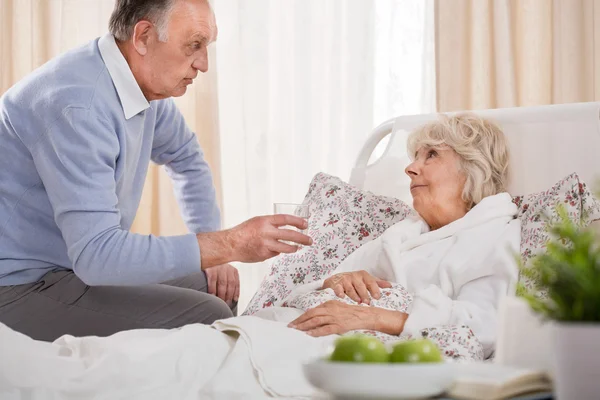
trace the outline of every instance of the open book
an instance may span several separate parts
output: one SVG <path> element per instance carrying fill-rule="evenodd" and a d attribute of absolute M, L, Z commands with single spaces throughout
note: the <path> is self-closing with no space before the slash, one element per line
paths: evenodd
<path fill-rule="evenodd" d="M 451 399 L 472 400 L 497 400 L 510 399 L 521 396 L 536 394 L 550 394 L 552 390 L 552 381 L 545 372 L 528 369 L 517 368 L 491 363 L 471 363 L 462 365 L 458 369 L 458 373 L 454 385 L 447 394 Z M 531 398 L 548 398 L 544 396 L 539 397 L 532 396 Z"/>

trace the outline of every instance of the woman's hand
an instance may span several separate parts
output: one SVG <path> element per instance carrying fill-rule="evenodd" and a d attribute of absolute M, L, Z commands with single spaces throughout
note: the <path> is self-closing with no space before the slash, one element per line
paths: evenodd
<path fill-rule="evenodd" d="M 399 335 L 402 331 L 408 314 L 391 310 L 354 305 L 350 305 L 337 301 L 329 301 L 306 312 L 287 326 L 303 331 L 312 336 L 316 337 L 334 334 L 343 334 L 353 330 L 362 329 L 374 330 L 393 335 Z"/>
<path fill-rule="evenodd" d="M 322 289 L 330 288 L 333 289 L 337 296 L 342 298 L 346 295 L 358 303 L 370 304 L 370 298 L 379 299 L 381 295 L 380 288 L 388 288 L 392 287 L 390 282 L 374 277 L 364 270 L 359 271 L 336 274 L 330 277 L 325 280 Z"/>

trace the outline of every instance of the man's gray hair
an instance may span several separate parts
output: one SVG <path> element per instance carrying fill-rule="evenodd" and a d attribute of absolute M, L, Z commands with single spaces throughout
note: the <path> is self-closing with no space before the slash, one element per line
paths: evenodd
<path fill-rule="evenodd" d="M 127 41 L 132 37 L 134 28 L 137 23 L 142 20 L 146 20 L 153 23 L 157 29 L 159 40 L 164 42 L 168 40 L 168 31 L 167 31 L 170 12 L 176 0 L 116 0 L 114 9 L 109 22 L 109 31 L 118 41 Z"/>

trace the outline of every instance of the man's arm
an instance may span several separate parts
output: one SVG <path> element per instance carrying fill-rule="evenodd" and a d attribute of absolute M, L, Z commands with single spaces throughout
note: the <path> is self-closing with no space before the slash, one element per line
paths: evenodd
<path fill-rule="evenodd" d="M 256 217 L 228 230 L 216 232 L 164 237 L 134 234 L 121 228 L 115 177 L 116 160 L 119 154 L 119 142 L 111 125 L 86 109 L 72 108 L 66 110 L 51 124 L 38 141 L 30 146 L 31 155 L 54 211 L 54 219 L 64 238 L 73 269 L 80 279 L 90 285 L 137 285 L 162 282 L 190 274 L 199 270 L 233 261 L 252 262 L 262 261 L 282 253 L 294 253 L 298 248 L 280 241 L 290 241 L 306 245 L 313 243 L 309 237 L 292 230 L 279 228 L 289 225 L 302 229 L 307 229 L 307 222 L 300 217 L 280 215 Z"/>
<path fill-rule="evenodd" d="M 216 231 L 220 229 L 220 212 L 217 204 L 213 178 L 209 167 L 205 160 L 195 134 L 188 128 L 183 117 L 171 98 L 157 102 L 158 110 L 151 158 L 156 164 L 165 165 L 168 174 L 173 182 L 176 196 L 184 220 L 189 230 L 196 233 Z"/>
<path fill-rule="evenodd" d="M 118 139 L 109 123 L 102 120 L 86 109 L 71 108 L 64 111 L 31 149 L 31 154 L 54 211 L 54 218 L 63 236 L 74 271 L 88 285 L 136 285 L 162 282 L 192 273 L 200 269 L 200 253 L 198 241 L 195 234 L 166 237 L 134 234 L 120 228 L 121 217 L 117 204 L 115 172 L 119 146 Z"/>

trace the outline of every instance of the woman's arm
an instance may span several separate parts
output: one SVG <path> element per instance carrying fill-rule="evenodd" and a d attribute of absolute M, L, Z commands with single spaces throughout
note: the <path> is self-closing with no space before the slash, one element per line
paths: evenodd
<path fill-rule="evenodd" d="M 456 299 L 449 298 L 436 286 L 432 285 L 415 295 L 410 313 L 404 324 L 403 331 L 417 337 L 421 329 L 444 325 L 466 325 L 470 327 L 483 346 L 486 358 L 493 352 L 496 336 L 498 312 L 497 308 L 501 298 L 507 294 L 509 285 L 506 280 L 493 276 L 487 276 L 469 282 L 462 287 Z"/>
<path fill-rule="evenodd" d="M 396 335 L 398 336 L 404 331 L 404 327 L 408 317 L 408 314 L 398 311 L 379 308 L 370 308 L 371 311 L 374 312 L 375 320 L 371 329 L 377 331 L 392 335 Z"/>
<path fill-rule="evenodd" d="M 381 251 L 381 236 L 363 245 L 348 256 L 336 269 L 333 273 L 327 276 L 323 279 L 295 287 L 281 303 L 282 304 L 289 303 L 297 297 L 310 292 L 324 289 L 325 280 L 340 274 L 345 273 L 362 270 L 368 270 L 370 266 L 375 265 Z"/>
<path fill-rule="evenodd" d="M 369 330 L 373 330 L 394 335 L 399 335 L 403 330 L 404 324 L 407 318 L 407 314 L 397 311 L 379 308 L 351 305 L 337 301 L 329 301 L 321 305 L 308 311 L 288 325 L 289 327 L 304 331 L 311 336 L 324 336 L 334 334 L 343 334 L 350 331 L 362 329 Z"/>
<path fill-rule="evenodd" d="M 482 275 L 472 274 L 472 279 L 458 287 L 456 296 L 448 297 L 437 285 L 430 285 L 416 293 L 407 319 L 404 326 L 404 331 L 413 335 L 418 334 L 421 329 L 443 325 L 466 325 L 471 328 L 483 346 L 486 358 L 492 353 L 495 345 L 498 313 L 498 305 L 504 296 L 514 293 L 514 289 L 518 276 L 518 272 L 513 253 L 519 250 L 520 226 L 516 219 L 507 229 L 505 233 L 501 236 L 488 256 L 476 262 L 486 266 L 486 270 L 492 272 Z M 457 277 L 452 280 L 460 281 Z"/>

